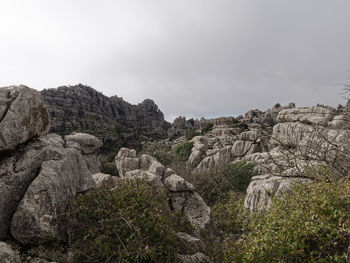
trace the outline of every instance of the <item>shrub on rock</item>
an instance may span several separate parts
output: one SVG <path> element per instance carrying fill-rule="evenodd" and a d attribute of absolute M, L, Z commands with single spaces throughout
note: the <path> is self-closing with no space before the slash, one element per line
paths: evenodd
<path fill-rule="evenodd" d="M 268 212 L 254 213 L 249 217 L 247 231 L 247 235 L 242 238 L 237 242 L 227 242 L 226 258 L 227 262 L 340 262 L 345 262 L 349 245 L 350 227 L 350 182 L 319 182 L 303 185 L 296 185 L 293 190 L 278 198 L 275 198 Z"/>
<path fill-rule="evenodd" d="M 67 214 L 68 221 L 67 228 L 75 258 L 75 262 L 104 262 L 109 259 L 113 262 L 177 262 L 177 255 L 184 245 L 177 236 L 177 232 L 191 232 L 192 228 L 187 220 L 178 213 L 170 210 L 165 189 L 153 187 L 144 181 L 138 179 L 130 180 L 125 179 L 118 182 L 116 189 L 111 191 L 109 186 L 95 189 L 84 195 L 79 196 L 71 205 Z"/>

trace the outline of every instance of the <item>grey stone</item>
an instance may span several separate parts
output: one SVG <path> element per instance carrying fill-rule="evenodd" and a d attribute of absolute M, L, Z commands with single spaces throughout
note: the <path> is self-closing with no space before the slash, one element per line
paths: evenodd
<path fill-rule="evenodd" d="M 0 262 L 3 263 L 21 263 L 21 259 L 20 258 L 19 253 L 12 250 L 11 246 L 5 243 L 0 241 Z"/>
<path fill-rule="evenodd" d="M 65 141 L 67 146 L 73 148 L 75 148 L 82 151 L 84 154 L 88 154 L 93 153 L 99 148 L 103 145 L 102 144 L 98 138 L 92 135 L 84 133 L 75 133 L 65 136 Z"/>
<path fill-rule="evenodd" d="M 29 140 L 45 134 L 49 131 L 50 125 L 49 115 L 39 92 L 36 91 L 25 86 L 11 86 L 9 87 L 0 88 L 0 151 L 9 150 L 13 149 L 18 145 L 24 143 Z"/>

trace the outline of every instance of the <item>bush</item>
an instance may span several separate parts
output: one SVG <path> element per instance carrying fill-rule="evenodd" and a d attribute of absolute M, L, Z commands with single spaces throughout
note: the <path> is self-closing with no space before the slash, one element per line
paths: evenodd
<path fill-rule="evenodd" d="M 171 147 L 163 145 L 156 143 L 147 143 L 143 145 L 142 150 L 140 153 L 141 154 L 146 154 L 150 155 L 154 157 L 161 163 L 165 166 L 168 166 L 173 162 L 174 158 L 174 153 L 172 153 L 171 148 Z"/>
<path fill-rule="evenodd" d="M 190 140 L 196 136 L 200 135 L 200 133 L 194 130 L 191 130 L 187 131 L 186 135 L 186 139 L 189 140 Z"/>
<path fill-rule="evenodd" d="M 212 123 L 207 123 L 202 130 L 201 133 L 203 135 L 207 134 L 207 133 L 213 129 L 214 124 Z"/>
<path fill-rule="evenodd" d="M 214 260 L 214 262 L 224 262 L 223 244 L 225 244 L 225 240 L 230 240 L 232 242 L 238 239 L 242 233 L 244 223 L 247 216 L 247 212 L 244 208 L 244 194 L 242 193 L 232 191 L 228 193 L 226 197 L 216 203 L 212 208 L 212 213 L 216 228 L 216 239 L 208 246 L 209 250 L 209 254 Z"/>
<path fill-rule="evenodd" d="M 196 174 L 191 177 L 187 179 L 196 186 L 198 192 L 204 199 L 209 205 L 213 205 L 218 201 L 226 197 L 227 194 L 232 191 L 244 193 L 249 184 L 252 176 L 256 175 L 253 164 L 241 161 L 243 162 L 230 163 L 224 166 L 215 170 L 209 171 L 210 172 Z"/>
<path fill-rule="evenodd" d="M 176 155 L 179 159 L 181 161 L 186 161 L 188 160 L 192 150 L 194 143 L 192 142 L 185 142 L 178 145 L 174 148 L 174 151 Z"/>
<path fill-rule="evenodd" d="M 350 228 L 350 183 L 328 182 L 319 182 L 311 184 L 295 186 L 294 190 L 278 198 L 275 198 L 268 212 L 255 214 L 250 217 L 248 227 L 249 232 L 246 237 L 237 242 L 226 243 L 226 262 L 339 262 L 345 262 L 347 252 L 349 244 Z"/>
<path fill-rule="evenodd" d="M 114 157 L 110 158 L 107 156 L 103 154 L 100 154 L 98 157 L 99 160 L 101 164 L 101 172 L 107 174 L 109 174 L 113 176 L 119 176 L 118 169 L 117 171 L 116 165 L 114 161 Z"/>
<path fill-rule="evenodd" d="M 167 198 L 165 191 L 151 186 L 142 180 L 121 180 L 117 186 L 118 190 L 112 192 L 108 186 L 92 190 L 84 195 L 79 196 L 72 202 L 67 213 L 67 230 L 72 250 L 74 254 L 74 262 L 176 262 L 178 252 L 183 245 L 176 235 L 179 231 L 187 232 L 191 231 L 190 224 L 180 214 L 169 209 Z"/>

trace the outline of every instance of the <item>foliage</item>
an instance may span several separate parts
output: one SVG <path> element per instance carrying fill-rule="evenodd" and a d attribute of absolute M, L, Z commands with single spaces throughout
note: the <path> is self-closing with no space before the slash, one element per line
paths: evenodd
<path fill-rule="evenodd" d="M 212 208 L 213 219 L 215 223 L 216 229 L 216 238 L 208 247 L 209 249 L 208 254 L 213 258 L 215 262 L 223 262 L 224 258 L 223 250 L 223 245 L 226 243 L 225 240 L 229 240 L 231 242 L 236 241 L 240 237 L 245 221 L 248 212 L 244 208 L 244 199 L 245 195 L 243 193 L 231 191 L 222 199 L 215 204 Z"/>
<path fill-rule="evenodd" d="M 305 185 L 296 185 L 293 190 L 280 197 L 274 199 L 268 212 L 262 213 L 252 214 L 249 219 L 247 226 L 249 233 L 238 241 L 226 242 L 226 262 L 344 262 L 349 245 L 350 229 L 350 183 L 330 182 L 324 181 Z"/>
<path fill-rule="evenodd" d="M 147 154 L 152 156 L 156 158 L 159 162 L 165 166 L 168 166 L 173 162 L 174 158 L 174 154 L 171 150 L 171 148 L 165 145 L 163 145 L 156 143 L 152 143 L 150 142 L 143 145 L 142 150 L 140 153 L 141 154 Z"/>
<path fill-rule="evenodd" d="M 176 233 L 180 231 L 191 231 L 190 224 L 176 212 L 170 211 L 165 191 L 154 187 L 141 180 L 122 180 L 118 183 L 116 191 L 111 191 L 109 186 L 95 189 L 84 195 L 79 196 L 72 202 L 67 213 L 68 222 L 67 230 L 74 255 L 74 262 L 176 262 L 177 254 L 183 244 L 178 239 Z"/>
<path fill-rule="evenodd" d="M 186 133 L 186 139 L 189 140 L 190 140 L 196 136 L 200 135 L 200 133 L 195 130 L 191 129 L 192 130 L 188 130 Z"/>
<path fill-rule="evenodd" d="M 256 175 L 253 164 L 241 161 L 243 162 L 230 163 L 224 166 L 208 172 L 195 174 L 191 177 L 187 179 L 196 186 L 198 192 L 210 206 L 218 201 L 226 197 L 227 194 L 232 191 L 239 192 L 244 192 L 249 184 L 252 176 Z"/>
<path fill-rule="evenodd" d="M 177 132 L 173 134 L 169 137 L 169 141 L 173 141 L 182 136 L 182 135 L 178 130 Z"/>
<path fill-rule="evenodd" d="M 274 106 L 274 108 L 280 108 L 281 106 L 281 104 L 280 103 L 276 103 Z"/>
<path fill-rule="evenodd" d="M 114 161 L 114 157 L 113 156 L 109 156 L 102 154 L 101 153 L 98 157 L 99 160 L 101 164 L 101 172 L 107 174 L 109 174 L 113 176 L 119 176 L 118 169 L 117 171 L 116 165 Z"/>
<path fill-rule="evenodd" d="M 193 147 L 194 143 L 192 142 L 185 142 L 178 145 L 174 148 L 174 151 L 176 155 L 179 159 L 179 160 L 183 161 L 187 161 L 188 160 L 191 153 L 191 151 Z"/>
<path fill-rule="evenodd" d="M 212 123 L 207 123 L 202 130 L 201 133 L 203 135 L 207 134 L 207 133 L 213 129 L 214 124 Z"/>

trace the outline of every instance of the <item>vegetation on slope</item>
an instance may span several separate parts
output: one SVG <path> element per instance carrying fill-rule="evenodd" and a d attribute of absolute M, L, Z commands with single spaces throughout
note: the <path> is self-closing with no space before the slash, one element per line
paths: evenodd
<path fill-rule="evenodd" d="M 67 231 L 74 256 L 73 262 L 176 262 L 177 254 L 184 245 L 178 238 L 176 234 L 181 231 L 191 232 L 190 224 L 179 214 L 169 209 L 166 192 L 141 180 L 123 180 L 118 183 L 116 190 L 111 191 L 108 185 L 99 189 L 95 189 L 84 195 L 79 196 L 71 205 L 67 214 L 68 218 Z"/>

